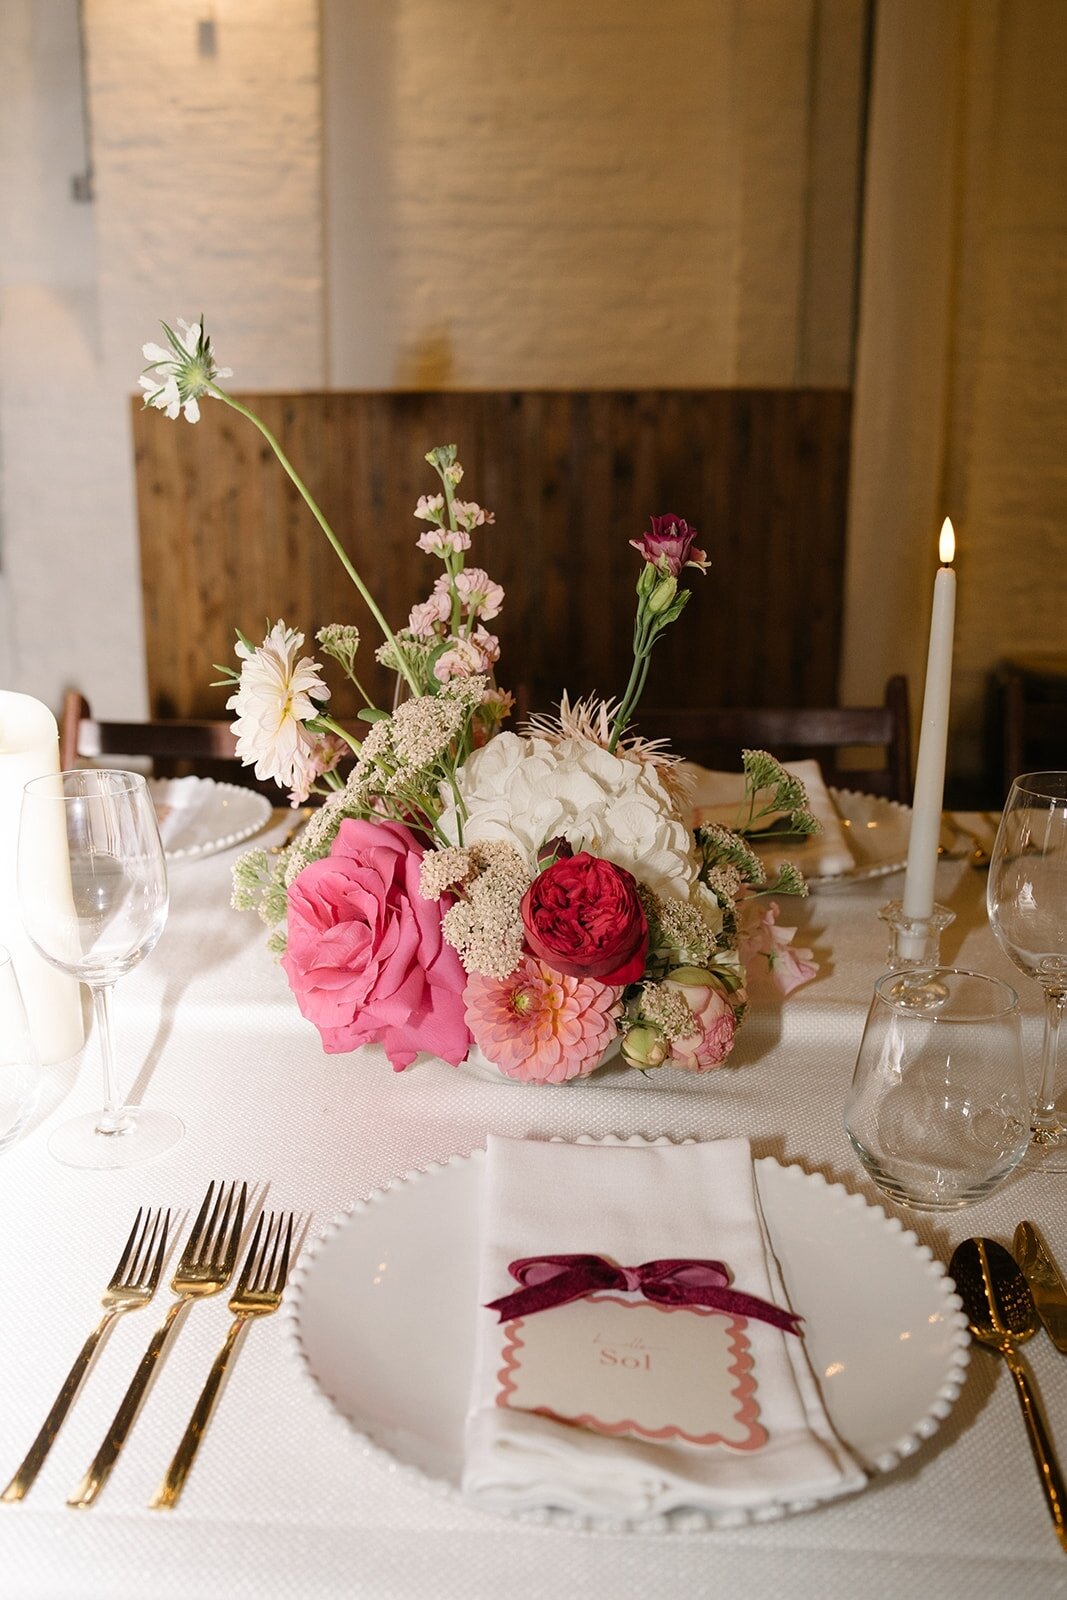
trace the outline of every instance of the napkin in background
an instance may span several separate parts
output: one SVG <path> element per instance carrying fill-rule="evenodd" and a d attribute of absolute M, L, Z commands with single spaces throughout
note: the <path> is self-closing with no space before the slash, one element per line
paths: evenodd
<path fill-rule="evenodd" d="M 771 862 L 790 861 L 807 877 L 837 876 L 854 869 L 856 862 L 839 815 L 816 760 L 783 763 L 786 770 L 805 784 L 811 810 L 822 826 L 819 834 L 798 839 L 769 837 L 765 844 L 759 843 L 760 853 Z M 684 772 L 690 782 L 693 826 L 713 822 L 729 827 L 736 825 L 738 810 L 744 792 L 744 774 L 711 771 L 694 763 L 685 763 Z"/>
<path fill-rule="evenodd" d="M 514 1288 L 507 1264 L 518 1257 L 593 1252 L 625 1266 L 666 1257 L 716 1258 L 726 1262 L 736 1289 L 788 1307 L 781 1278 L 765 1235 L 748 1141 L 736 1139 L 697 1144 L 600 1145 L 516 1140 L 489 1136 L 484 1180 L 479 1300 L 474 1373 L 467 1423 L 463 1491 L 474 1501 L 499 1510 L 522 1511 L 551 1506 L 594 1517 L 639 1519 L 686 1507 L 723 1513 L 789 1502 L 819 1501 L 854 1491 L 865 1482 L 861 1468 L 832 1432 L 801 1339 L 753 1318 L 746 1321 L 760 1422 L 770 1439 L 754 1452 L 604 1434 L 497 1403 L 503 1328 L 485 1304 Z"/>

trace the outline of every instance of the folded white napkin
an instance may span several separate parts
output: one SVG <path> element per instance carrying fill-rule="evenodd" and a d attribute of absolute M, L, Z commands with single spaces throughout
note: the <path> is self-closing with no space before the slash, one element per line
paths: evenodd
<path fill-rule="evenodd" d="M 793 862 L 806 877 L 834 876 L 850 871 L 856 863 L 838 812 L 825 783 L 817 760 L 783 763 L 786 769 L 805 784 L 811 810 L 822 826 L 819 834 L 799 839 L 778 839 L 771 837 L 757 848 L 769 863 Z M 738 808 L 744 792 L 744 774 L 711 771 L 694 763 L 685 763 L 684 772 L 690 781 L 693 823 L 714 822 L 730 827 L 736 823 Z"/>
<path fill-rule="evenodd" d="M 475 1368 L 467 1423 L 464 1492 L 479 1504 L 512 1512 L 552 1506 L 595 1518 L 643 1519 L 682 1508 L 743 1515 L 764 1505 L 825 1500 L 862 1487 L 864 1473 L 831 1429 L 800 1337 L 750 1317 L 741 1326 L 749 1345 L 760 1445 L 746 1448 L 609 1434 L 516 1408 L 501 1398 L 508 1382 L 524 1375 L 510 1371 L 510 1360 L 525 1358 L 521 1337 L 536 1337 L 535 1321 L 565 1314 L 567 1306 L 543 1310 L 525 1318 L 514 1355 L 500 1359 L 508 1334 L 487 1303 L 517 1288 L 508 1264 L 517 1258 L 568 1253 L 596 1254 L 624 1267 L 669 1257 L 722 1260 L 729 1268 L 732 1288 L 790 1309 L 762 1222 L 748 1140 L 738 1139 L 680 1145 L 606 1145 L 514 1140 L 492 1136 L 487 1141 Z M 683 1399 L 677 1423 L 684 1430 L 698 1409 Z M 663 1318 L 671 1338 L 677 1317 L 693 1315 L 685 1310 Z"/>
<path fill-rule="evenodd" d="M 152 796 L 161 838 L 165 850 L 174 848 L 197 841 L 198 832 L 217 805 L 217 791 L 213 781 L 193 775 L 180 778 L 153 781 L 151 788 Z"/>

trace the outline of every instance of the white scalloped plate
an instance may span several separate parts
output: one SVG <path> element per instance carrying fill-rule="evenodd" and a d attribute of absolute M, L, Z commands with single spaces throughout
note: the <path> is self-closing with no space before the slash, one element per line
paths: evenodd
<path fill-rule="evenodd" d="M 306 1370 L 330 1406 L 360 1436 L 364 1452 L 447 1494 L 458 1494 L 477 1302 L 477 1248 L 483 1150 L 405 1177 L 336 1218 L 295 1272 L 288 1321 Z M 805 1317 L 807 1349 L 832 1423 L 870 1473 L 889 1471 L 934 1434 L 958 1395 L 970 1353 L 966 1319 L 941 1262 L 893 1217 L 818 1175 L 765 1158 L 755 1163 L 763 1211 L 792 1306 Z M 610 1527 L 661 1531 L 715 1527 L 719 1519 L 687 1511 L 637 1524 L 613 1521 Z M 758 1510 L 759 1521 L 808 1507 L 785 1501 Z M 570 1527 L 588 1525 L 563 1512 L 547 1511 L 536 1519 Z M 745 1520 L 732 1511 L 721 1525 Z"/>
<path fill-rule="evenodd" d="M 201 858 L 243 842 L 264 827 L 272 817 L 271 801 L 266 796 L 246 787 L 195 776 L 173 779 L 152 779 L 149 784 L 167 860 Z"/>
<path fill-rule="evenodd" d="M 824 889 L 842 887 L 888 875 L 904 869 L 907 863 L 912 812 L 910 807 L 894 800 L 857 791 L 831 787 L 830 792 L 857 864 L 845 873 L 822 876 L 805 875 L 809 888 Z"/>

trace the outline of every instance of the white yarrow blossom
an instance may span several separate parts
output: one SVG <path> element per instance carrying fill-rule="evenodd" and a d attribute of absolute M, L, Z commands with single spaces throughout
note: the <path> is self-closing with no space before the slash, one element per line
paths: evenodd
<path fill-rule="evenodd" d="M 237 713 L 233 726 L 237 739 L 237 753 L 245 766 L 254 764 L 256 778 L 273 780 L 292 791 L 294 804 L 302 803 L 322 769 L 322 735 L 304 725 L 319 714 L 318 704 L 330 696 L 319 665 L 312 657 L 297 658 L 305 636 L 278 621 L 260 647 L 254 648 L 239 640 L 235 651 L 242 660 L 239 687 L 226 706 Z"/>
<path fill-rule="evenodd" d="M 202 320 L 191 324 L 177 318 L 177 332 L 162 324 L 170 348 L 147 342 L 142 348 L 148 366 L 139 381 L 145 391 L 144 404 L 163 410 L 169 418 L 175 419 L 183 409 L 188 421 L 194 423 L 199 419 L 199 396 L 210 391 L 210 386 L 216 379 L 232 377 L 232 369 L 216 367 L 209 337 L 205 333 Z"/>

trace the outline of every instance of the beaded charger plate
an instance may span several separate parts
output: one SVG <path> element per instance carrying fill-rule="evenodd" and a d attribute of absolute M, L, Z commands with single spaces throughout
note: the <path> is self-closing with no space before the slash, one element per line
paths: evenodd
<path fill-rule="evenodd" d="M 336 1218 L 295 1272 L 288 1320 L 305 1372 L 336 1419 L 348 1425 L 365 1453 L 448 1495 L 458 1495 L 463 1463 L 464 1423 L 473 1362 L 483 1150 L 403 1177 Z M 755 1163 L 761 1205 L 792 1308 L 804 1317 L 808 1352 L 831 1423 L 871 1475 L 890 1471 L 934 1434 L 959 1393 L 969 1354 L 966 1318 L 942 1265 L 897 1219 L 818 1175 L 765 1158 Z M 811 1503 L 780 1500 L 748 1512 L 678 1511 L 657 1519 L 591 1521 L 551 1508 L 535 1516 L 554 1525 L 607 1527 L 615 1531 L 672 1531 L 730 1526 L 808 1509 Z"/>

